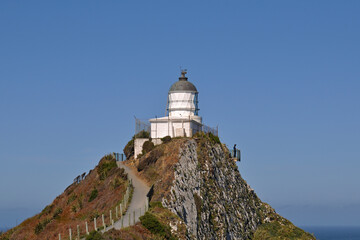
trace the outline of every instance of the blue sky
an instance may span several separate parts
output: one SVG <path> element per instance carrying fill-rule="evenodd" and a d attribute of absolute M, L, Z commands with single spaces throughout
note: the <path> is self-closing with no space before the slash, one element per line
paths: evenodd
<path fill-rule="evenodd" d="M 241 148 L 243 160 L 239 165 L 240 172 L 262 200 L 268 202 L 281 214 L 298 225 L 357 225 L 360 212 L 360 126 L 360 67 L 360 1 L 133 1 L 0 1 L 0 227 L 12 226 L 39 211 L 64 190 L 78 174 L 93 168 L 104 153 L 120 152 L 134 132 L 134 115 L 143 119 L 164 115 L 168 88 L 178 79 L 180 66 L 188 69 L 189 80 L 199 89 L 200 113 L 207 125 L 218 126 L 221 140 L 231 146 L 235 143 Z"/>

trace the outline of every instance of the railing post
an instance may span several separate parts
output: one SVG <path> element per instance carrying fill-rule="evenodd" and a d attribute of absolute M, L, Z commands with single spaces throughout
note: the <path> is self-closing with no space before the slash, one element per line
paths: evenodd
<path fill-rule="evenodd" d="M 102 214 L 102 220 L 104 231 L 106 227 L 104 219 L 104 214 Z"/>
<path fill-rule="evenodd" d="M 72 240 L 72 235 L 71 228 L 69 228 L 69 239 Z"/>
<path fill-rule="evenodd" d="M 88 236 L 89 233 L 88 228 L 88 224 L 86 220 L 85 225 L 86 229 L 86 233 Z"/>
<path fill-rule="evenodd" d="M 112 210 L 110 210 L 110 222 L 112 222 Z"/>
<path fill-rule="evenodd" d="M 78 224 L 77 227 L 77 239 L 80 240 L 80 229 Z"/>
<path fill-rule="evenodd" d="M 59 232 L 59 240 L 61 240 L 61 234 Z"/>
<path fill-rule="evenodd" d="M 116 204 L 116 219 L 118 219 L 118 206 Z"/>
<path fill-rule="evenodd" d="M 96 218 L 94 218 L 94 227 L 95 231 L 97 231 Z"/>
<path fill-rule="evenodd" d="M 135 225 L 135 209 L 133 212 L 133 225 Z"/>

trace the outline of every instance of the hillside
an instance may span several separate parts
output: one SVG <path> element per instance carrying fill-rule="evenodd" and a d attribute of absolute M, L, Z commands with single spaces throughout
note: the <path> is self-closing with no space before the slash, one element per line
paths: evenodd
<path fill-rule="evenodd" d="M 198 134 L 193 138 L 172 139 L 169 143 L 158 145 L 139 159 L 128 162 L 138 171 L 139 176 L 155 187 L 151 203 L 160 202 L 165 209 L 169 210 L 179 218 L 178 224 L 185 223 L 186 229 L 184 239 L 315 239 L 313 236 L 296 227 L 289 221 L 277 214 L 274 209 L 259 199 L 254 191 L 241 176 L 235 163 L 229 156 L 229 152 L 225 145 L 222 145 L 217 137 L 212 135 Z M 176 233 L 174 223 L 171 223 L 172 229 Z"/>
<path fill-rule="evenodd" d="M 123 169 L 118 168 L 115 160 L 112 155 L 107 155 L 101 159 L 98 165 L 79 183 L 75 182 L 72 184 L 50 204 L 43 209 L 42 212 L 26 220 L 19 225 L 0 236 L 0 239 L 25 239 L 29 240 L 36 239 L 58 239 L 59 232 L 63 236 L 68 236 L 69 228 L 72 229 L 74 236 L 76 235 L 77 225 L 79 225 L 81 235 L 85 235 L 85 229 L 84 225 L 87 221 L 91 232 L 94 228 L 93 223 L 95 218 L 97 218 L 97 224 L 101 227 L 101 214 L 108 213 L 112 209 L 115 214 L 114 208 L 123 200 L 127 186 L 129 185 L 126 174 Z M 105 221 L 109 223 L 109 214 L 105 214 Z"/>
<path fill-rule="evenodd" d="M 192 138 L 164 138 L 162 144 L 155 146 L 149 142 L 145 143 L 143 152 L 136 161 L 133 156 L 133 139 L 126 147 L 127 159 L 124 163 L 131 172 L 132 176 L 147 183 L 153 189 L 150 201 L 150 208 L 135 225 L 118 230 L 112 229 L 104 233 L 94 232 L 87 236 L 86 240 L 112 240 L 179 239 L 183 240 L 198 239 L 256 239 L 315 239 L 313 236 L 294 226 L 291 222 L 277 214 L 273 208 L 259 199 L 254 191 L 241 176 L 239 171 L 226 146 L 221 143 L 218 137 L 208 134 L 198 133 Z M 66 236 L 69 226 L 75 230 L 76 226 L 97 217 L 98 225 L 101 226 L 100 215 L 112 209 L 124 199 L 125 192 L 129 184 L 127 175 L 122 168 L 117 168 L 115 160 L 110 155 L 103 158 L 95 169 L 80 183 L 71 185 L 39 214 L 25 221 L 4 235 L 0 239 L 58 239 L 59 232 Z M 98 193 L 96 197 L 92 197 L 95 188 Z M 90 223 L 90 232 L 94 229 Z M 86 236 L 83 230 L 80 235 Z M 108 216 L 104 221 L 109 222 Z"/>

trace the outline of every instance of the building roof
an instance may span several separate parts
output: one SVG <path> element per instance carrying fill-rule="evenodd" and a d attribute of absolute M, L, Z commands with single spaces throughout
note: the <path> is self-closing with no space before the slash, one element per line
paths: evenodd
<path fill-rule="evenodd" d="M 196 87 L 192 83 L 187 80 L 189 78 L 185 77 L 186 71 L 182 71 L 181 73 L 181 77 L 179 77 L 179 81 L 175 82 L 170 88 L 169 92 L 197 92 L 197 91 Z"/>

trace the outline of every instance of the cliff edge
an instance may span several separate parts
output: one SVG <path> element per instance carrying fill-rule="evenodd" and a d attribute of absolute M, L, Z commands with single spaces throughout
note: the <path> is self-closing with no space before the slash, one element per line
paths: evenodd
<path fill-rule="evenodd" d="M 146 152 L 137 160 L 132 160 L 131 165 L 137 168 L 139 175 L 153 186 L 154 192 L 151 202 L 160 202 L 163 207 L 179 217 L 178 226 L 173 222 L 169 224 L 173 233 L 178 236 L 177 229 L 182 229 L 180 225 L 186 225 L 186 230 L 180 238 L 185 239 L 315 239 L 313 236 L 298 228 L 289 221 L 276 213 L 274 209 L 259 199 L 254 191 L 242 177 L 226 146 L 220 143 L 219 138 L 213 135 L 199 133 L 192 138 L 173 139 L 167 143 L 156 146 Z"/>

